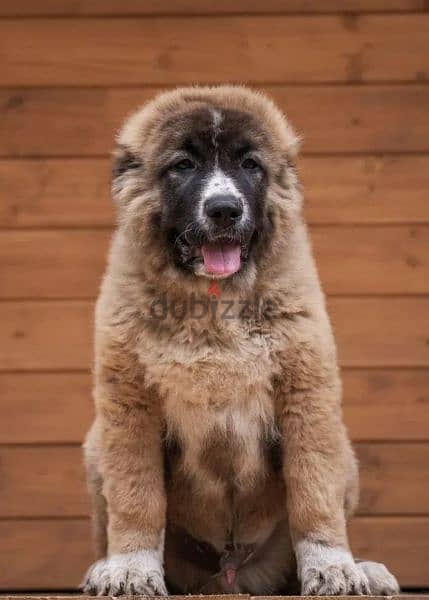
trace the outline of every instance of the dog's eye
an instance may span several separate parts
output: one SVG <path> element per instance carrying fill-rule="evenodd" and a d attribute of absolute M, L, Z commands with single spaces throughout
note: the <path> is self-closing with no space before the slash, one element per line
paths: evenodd
<path fill-rule="evenodd" d="M 241 167 L 247 170 L 255 170 L 259 168 L 259 164 L 253 159 L 251 158 L 247 158 L 242 162 Z"/>
<path fill-rule="evenodd" d="M 173 165 L 174 170 L 183 171 L 191 170 L 195 168 L 195 164 L 189 159 L 186 158 L 179 161 Z"/>

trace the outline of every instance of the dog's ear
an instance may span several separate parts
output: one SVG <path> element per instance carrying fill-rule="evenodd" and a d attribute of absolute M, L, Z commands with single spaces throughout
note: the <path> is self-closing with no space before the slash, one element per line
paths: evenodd
<path fill-rule="evenodd" d="M 119 145 L 114 151 L 113 156 L 111 188 L 113 199 L 120 204 L 126 201 L 129 194 L 136 186 L 137 178 L 132 176 L 138 174 L 143 167 L 143 163 L 142 159 L 123 145 Z"/>
<path fill-rule="evenodd" d="M 118 146 L 113 154 L 112 179 L 114 181 L 129 171 L 141 168 L 143 166 L 142 161 L 139 157 L 134 154 L 127 148 L 123 146 Z"/>

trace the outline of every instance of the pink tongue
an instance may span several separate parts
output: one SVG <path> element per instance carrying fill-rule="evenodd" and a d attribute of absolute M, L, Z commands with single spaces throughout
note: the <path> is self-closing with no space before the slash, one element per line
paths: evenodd
<path fill-rule="evenodd" d="M 228 585 L 232 586 L 234 584 L 236 576 L 236 572 L 235 569 L 231 568 L 227 568 L 225 574 Z"/>
<path fill-rule="evenodd" d="M 230 275 L 238 271 L 241 265 L 241 252 L 240 245 L 236 244 L 211 244 L 202 246 L 202 251 L 205 267 L 208 273 Z"/>

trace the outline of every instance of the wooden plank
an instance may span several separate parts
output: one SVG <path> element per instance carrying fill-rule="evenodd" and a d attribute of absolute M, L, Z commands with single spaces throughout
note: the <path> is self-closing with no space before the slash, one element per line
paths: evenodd
<path fill-rule="evenodd" d="M 357 440 L 429 440 L 429 412 L 427 408 L 429 401 L 429 370 L 391 370 L 387 369 L 365 370 L 355 370 L 343 369 L 344 404 L 344 417 L 352 439 Z"/>
<path fill-rule="evenodd" d="M 1 288 L 0 297 L 50 297 L 76 298 L 95 297 L 98 291 L 102 275 L 105 268 L 107 250 L 111 232 L 102 230 L 78 231 L 25 231 L 0 231 L 0 280 L 6 283 Z"/>
<path fill-rule="evenodd" d="M 427 484 L 429 479 L 429 445 L 421 443 L 412 444 L 402 443 L 360 443 L 355 446 L 359 460 L 361 481 L 361 494 L 358 512 L 362 514 L 372 515 L 381 514 L 428 514 L 429 504 L 429 488 Z"/>
<path fill-rule="evenodd" d="M 308 87 L 307 86 L 264 86 L 264 88 L 287 114 L 298 131 L 304 135 L 303 153 L 429 152 L 429 122 L 425 108 L 429 103 L 429 87 L 424 85 L 330 86 Z M 114 135 L 126 115 L 156 94 L 160 88 L 116 89 L 0 89 L 0 157 L 70 156 L 87 157 L 109 154 L 113 146 Z"/>
<path fill-rule="evenodd" d="M 89 522 L 85 519 L 70 519 L 66 520 L 17 520 L 0 522 L 0 535 L 2 542 L 0 549 L 0 590 L 34 590 L 47 589 L 51 590 L 72 589 L 76 587 L 92 559 L 89 540 Z M 429 552 L 429 517 L 379 517 L 375 518 L 356 518 L 351 525 L 352 546 L 357 556 L 384 562 L 397 575 L 402 586 L 411 586 L 423 588 L 429 585 L 429 573 L 427 567 L 427 556 Z"/>
<path fill-rule="evenodd" d="M 311 235 L 323 285 L 328 294 L 420 294 L 429 293 L 429 226 L 351 227 L 312 227 Z M 4 282 L 0 289 L 0 298 L 91 298 L 96 296 L 105 267 L 107 250 L 112 232 L 108 230 L 54 231 L 5 230 L 0 232 L 0 280 Z"/>
<path fill-rule="evenodd" d="M 0 303 L 0 320 L 2 324 L 0 331 L 0 370 L 77 369 L 88 369 L 92 362 L 92 350 L 91 345 L 93 313 L 93 302 L 81 301 L 47 302 L 6 302 Z"/>
<path fill-rule="evenodd" d="M 427 195 L 429 187 L 429 156 L 404 156 L 312 158 L 306 156 L 298 163 L 303 184 L 307 219 L 311 223 L 384 223 L 429 222 L 429 205 Z"/>
<path fill-rule="evenodd" d="M 110 161 L 106 159 L 92 159 L 36 160 L 0 160 L 0 178 L 3 183 L 0 189 L 0 227 L 87 226 L 114 225 L 113 204 L 110 195 Z"/>
<path fill-rule="evenodd" d="M 0 446 L 0 464 L 2 476 L 0 482 L 0 518 L 41 517 L 74 517 L 89 516 L 89 504 L 85 487 L 81 446 L 18 446 L 12 447 Z M 360 464 L 361 484 L 361 497 L 358 513 L 364 515 L 427 514 L 429 506 L 429 443 L 392 443 L 382 444 L 365 442 L 357 444 L 356 449 Z"/>
<path fill-rule="evenodd" d="M 45 443 L 81 443 L 91 421 L 93 413 L 91 391 L 91 376 L 89 372 L 76 373 L 0 373 L 0 444 Z M 429 370 L 343 369 L 344 402 L 344 417 L 352 439 L 356 441 L 429 440 Z"/>
<path fill-rule="evenodd" d="M 351 546 L 356 557 L 383 562 L 397 576 L 401 587 L 426 588 L 429 584 L 429 572 L 427 568 L 427 558 L 429 551 L 429 517 L 389 517 L 367 518 L 361 517 L 353 520 L 350 527 Z"/>
<path fill-rule="evenodd" d="M 377 366 L 382 367 L 429 366 L 429 298 L 331 298 L 328 303 L 339 348 L 339 358 L 342 366 L 357 367 Z"/>
<path fill-rule="evenodd" d="M 0 536 L 2 540 L 0 547 L 0 590 L 39 590 L 76 589 L 86 570 L 93 560 L 90 539 L 90 525 L 88 519 L 66 520 L 22 520 L 0 521 Z"/>
<path fill-rule="evenodd" d="M 356 367 L 429 367 L 429 298 L 377 298 L 359 297 L 355 298 L 330 298 L 329 306 L 339 347 L 339 355 L 341 366 Z M 0 370 L 85 369 L 91 366 L 92 356 L 91 346 L 93 301 L 33 301 L 13 302 L 5 301 L 0 303 Z"/>
<path fill-rule="evenodd" d="M 429 223 L 429 206 L 427 196 L 429 185 L 429 156 L 398 155 L 394 156 L 340 157 L 303 157 L 298 164 L 303 184 L 307 219 L 311 224 L 338 223 L 384 224 Z M 3 183 L 0 189 L 0 227 L 93 226 L 114 225 L 113 204 L 110 197 L 110 159 L 83 159 L 64 159 L 0 160 L 0 179 Z"/>
<path fill-rule="evenodd" d="M 81 373 L 4 373 L 0 375 L 0 443 L 25 443 L 82 442 L 93 415 L 91 375 L 87 372 Z"/>
<path fill-rule="evenodd" d="M 1 19 L 0 36 L 3 60 L 1 86 L 76 85 L 123 85 L 195 83 L 242 82 L 244 75 L 247 81 L 256 83 L 277 82 L 298 82 L 422 81 L 428 77 L 427 56 L 429 52 L 429 16 L 425 14 L 287 17 L 283 16 L 245 16 L 201 18 L 105 19 Z M 300 60 L 284 60 L 292 56 Z"/>
<path fill-rule="evenodd" d="M 232 3 L 228 0 L 218 0 L 215 5 L 212 0 L 199 0 L 197 5 L 194 0 L 172 0 L 160 3 L 159 0 L 123 0 L 119 3 L 115 0 L 46 0 L 35 2 L 31 0 L 3 0 L 0 6 L 0 16 L 76 16 L 97 15 L 101 16 L 112 15 L 120 16 L 131 15 L 191 15 L 198 14 L 203 15 L 226 14 L 312 13 L 359 12 L 372 12 L 395 11 L 400 12 L 423 11 L 428 7 L 424 0 L 322 0 L 290 0 L 286 3 L 282 0 L 267 0 L 263 3 L 258 0 L 236 0 Z"/>
<path fill-rule="evenodd" d="M 70 600 L 74 598 L 79 598 L 79 600 L 90 600 L 94 596 L 88 596 L 69 594 L 66 596 L 50 596 L 37 594 L 25 595 L 25 593 L 9 595 L 1 594 L 0 596 L 0 600 L 34 600 L 35 597 L 38 600 Z M 222 594 L 222 596 L 216 595 L 208 595 L 200 596 L 193 594 L 193 597 L 201 600 L 205 599 L 210 600 L 222 598 L 226 600 L 245 600 L 249 598 L 256 600 L 277 600 L 280 598 L 284 599 L 284 596 L 251 596 L 248 594 Z M 407 593 L 407 600 L 427 600 L 428 594 L 411 594 Z M 173 598 L 173 600 L 186 598 L 189 596 L 179 596 L 170 594 L 168 598 Z M 287 595 L 289 600 L 301 600 L 302 596 Z M 388 596 L 393 600 L 403 600 L 403 595 L 398 596 Z M 377 600 L 381 600 L 384 596 L 368 596 L 369 599 Z M 349 597 L 347 596 L 336 596 L 342 600 Z M 311 596 L 304 596 L 304 598 L 311 598 Z"/>
<path fill-rule="evenodd" d="M 82 451 L 80 447 L 66 446 L 4 447 L 0 448 L 0 467 L 2 475 L 0 482 L 0 517 L 28 517 L 43 516 L 52 517 L 85 516 L 89 515 L 89 501 L 86 493 Z"/>
<path fill-rule="evenodd" d="M 327 227 L 319 226 L 311 229 L 311 237 L 324 288 L 327 294 L 417 294 L 429 292 L 429 227 L 401 227 L 397 226 L 387 227 Z"/>

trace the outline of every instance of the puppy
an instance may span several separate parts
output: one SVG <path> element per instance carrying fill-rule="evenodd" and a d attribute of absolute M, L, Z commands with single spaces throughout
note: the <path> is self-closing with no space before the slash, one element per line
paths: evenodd
<path fill-rule="evenodd" d="M 242 87 L 223 86 L 180 89 L 160 95 L 128 120 L 119 136 L 113 175 L 113 196 L 118 208 L 118 221 L 96 310 L 95 419 L 85 445 L 88 482 L 93 501 L 95 534 L 99 558 L 84 577 L 83 590 L 91 594 L 117 594 L 218 593 L 272 594 L 294 590 L 297 582 L 303 595 L 394 594 L 399 590 L 395 579 L 382 564 L 355 562 L 349 548 L 345 523 L 357 505 L 358 469 L 341 415 L 341 389 L 333 335 L 301 212 L 301 196 L 295 166 L 298 141 L 289 123 L 268 98 Z"/>

